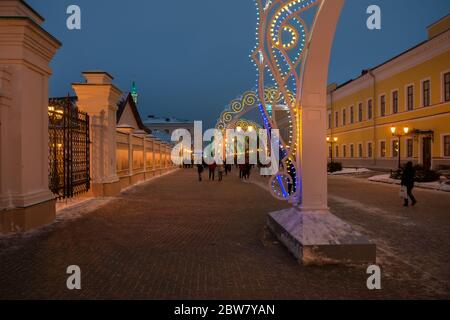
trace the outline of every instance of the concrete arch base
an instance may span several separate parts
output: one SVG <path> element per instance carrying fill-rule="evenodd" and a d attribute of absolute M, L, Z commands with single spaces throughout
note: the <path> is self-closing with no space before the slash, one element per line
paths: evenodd
<path fill-rule="evenodd" d="M 357 232 L 348 224 L 329 212 L 325 211 L 303 211 L 298 208 L 292 208 L 281 211 L 270 213 L 268 219 L 267 224 L 271 231 L 275 234 L 279 241 L 283 243 L 299 262 L 305 265 L 344 264 L 363 264 L 376 262 L 376 245 Z"/>

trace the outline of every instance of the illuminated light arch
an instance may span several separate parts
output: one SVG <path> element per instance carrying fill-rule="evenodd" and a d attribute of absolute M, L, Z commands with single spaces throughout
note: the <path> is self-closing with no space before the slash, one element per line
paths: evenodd
<path fill-rule="evenodd" d="M 289 185 L 292 185 L 292 190 L 295 192 L 297 188 L 296 178 L 297 174 L 295 167 L 295 159 L 292 155 L 292 150 L 295 151 L 295 119 L 295 114 L 292 114 L 289 105 L 295 104 L 295 96 L 293 92 L 285 90 L 286 96 L 283 95 L 283 92 L 276 87 L 266 87 L 264 90 L 264 103 L 263 105 L 256 91 L 247 91 L 238 98 L 233 100 L 222 113 L 216 125 L 216 129 L 219 129 L 225 135 L 225 129 L 234 129 L 239 126 L 245 130 L 248 125 L 248 121 L 243 118 L 248 113 L 257 109 L 260 113 L 263 121 L 263 125 L 265 129 L 279 129 L 277 115 L 278 112 L 284 113 L 288 123 L 288 130 L 286 140 L 280 135 L 280 141 L 282 160 L 282 170 L 268 181 L 269 189 L 273 196 L 281 200 L 287 200 L 290 198 L 289 189 Z M 262 127 L 253 122 L 252 126 L 256 128 Z M 235 124 L 240 122 L 240 126 Z"/>

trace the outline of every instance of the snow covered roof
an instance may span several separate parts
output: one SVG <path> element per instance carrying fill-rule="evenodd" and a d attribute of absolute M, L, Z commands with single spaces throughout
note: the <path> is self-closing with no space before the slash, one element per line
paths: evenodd
<path fill-rule="evenodd" d="M 148 125 L 163 124 L 169 124 L 173 123 L 175 124 L 179 124 L 183 123 L 184 124 L 189 123 L 193 123 L 193 121 L 187 120 L 181 120 L 176 118 L 170 117 L 165 118 L 161 117 L 158 117 L 151 115 L 144 121 L 144 124 Z"/>

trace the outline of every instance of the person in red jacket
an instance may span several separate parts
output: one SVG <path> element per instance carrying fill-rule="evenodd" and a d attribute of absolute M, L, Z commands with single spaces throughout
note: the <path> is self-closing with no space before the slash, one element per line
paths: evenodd
<path fill-rule="evenodd" d="M 209 165 L 209 180 L 210 180 L 214 181 L 215 179 L 215 171 L 217 166 L 215 162 L 214 163 Z"/>

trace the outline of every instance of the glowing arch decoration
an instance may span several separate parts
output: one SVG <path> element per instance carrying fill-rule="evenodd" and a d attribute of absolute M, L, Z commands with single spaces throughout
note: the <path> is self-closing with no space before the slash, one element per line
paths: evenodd
<path fill-rule="evenodd" d="M 230 123 L 226 129 L 233 129 L 240 128 L 244 131 L 248 131 L 250 127 L 256 131 L 263 128 L 260 125 L 253 121 L 247 119 L 241 118 L 237 119 L 235 119 L 237 120 L 231 123 Z"/>
<path fill-rule="evenodd" d="M 282 142 L 281 161 L 282 165 L 277 176 L 271 180 L 271 189 L 274 196 L 288 200 L 295 196 L 300 197 L 301 183 L 299 171 L 301 156 L 301 96 L 302 72 L 306 55 L 306 47 L 312 26 L 307 24 L 307 19 L 314 15 L 322 0 L 255 0 L 258 12 L 257 25 L 257 41 L 254 52 L 251 56 L 257 71 L 257 79 L 258 95 L 262 103 L 261 112 L 265 113 L 265 117 L 272 128 L 278 128 L 277 119 L 269 113 L 265 97 L 268 86 L 274 90 L 273 94 L 287 106 L 291 119 L 289 125 L 289 140 Z"/>
<path fill-rule="evenodd" d="M 293 115 L 288 105 L 294 103 L 295 96 L 293 92 L 286 91 L 287 99 L 283 96 L 282 92 L 275 87 L 265 87 L 264 92 L 263 99 L 259 97 L 257 90 L 253 91 L 248 91 L 232 101 L 222 113 L 216 125 L 216 129 L 220 129 L 223 133 L 227 129 L 233 129 L 240 127 L 246 130 L 249 120 L 242 119 L 246 114 L 257 109 L 260 113 L 263 123 L 265 129 L 278 129 L 278 118 L 283 120 L 288 123 L 288 136 L 284 137 L 280 135 L 280 142 L 281 148 L 280 153 L 284 159 L 282 163 L 285 173 L 283 177 L 279 175 L 273 177 L 269 182 L 270 190 L 275 197 L 281 200 L 288 200 L 292 192 L 297 190 L 294 183 L 296 174 L 296 170 L 292 160 L 285 156 L 287 151 L 294 142 L 294 127 Z M 262 127 L 253 122 L 251 126 L 257 130 Z"/>
<path fill-rule="evenodd" d="M 230 123 L 243 116 L 256 108 L 261 104 L 257 91 L 247 91 L 239 97 L 231 101 L 230 103 L 222 113 L 216 125 L 216 129 L 223 130 L 227 128 Z M 266 88 L 264 98 L 267 104 L 276 104 L 281 102 L 281 97 L 274 88 Z"/>
<path fill-rule="evenodd" d="M 335 31 L 345 0 L 255 0 L 258 12 L 257 41 L 252 57 L 258 73 L 257 82 L 258 92 L 262 105 L 260 109 L 270 126 L 276 127 L 278 121 L 270 116 L 264 97 L 266 87 L 276 87 L 293 116 L 293 143 L 285 147 L 282 154 L 283 162 L 292 164 L 281 169 L 274 179 L 279 181 L 272 184 L 281 188 L 275 196 L 284 195 L 286 181 L 296 172 L 292 182 L 297 188 L 294 194 L 290 194 L 285 198 L 292 199 L 293 207 L 276 212 L 269 213 L 268 227 L 296 258 L 307 264 L 345 263 L 364 262 L 373 263 L 376 259 L 376 246 L 346 223 L 331 213 L 328 206 L 327 177 L 326 165 L 327 161 L 326 134 L 328 70 Z M 289 92 L 293 92 L 294 98 L 290 97 Z"/>

